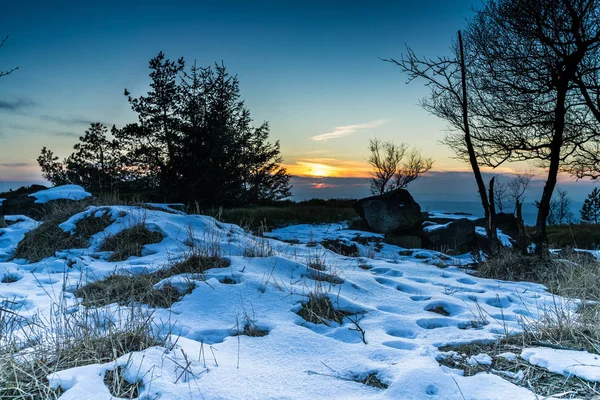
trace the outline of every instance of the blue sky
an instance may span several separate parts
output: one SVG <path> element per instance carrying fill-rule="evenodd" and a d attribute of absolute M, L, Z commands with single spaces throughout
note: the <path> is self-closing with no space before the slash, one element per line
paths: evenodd
<path fill-rule="evenodd" d="M 35 160 L 42 146 L 47 146 L 61 156 L 69 154 L 73 145 L 91 122 L 122 125 L 136 120 L 123 94 L 125 87 L 138 96 L 148 90 L 148 61 L 161 50 L 174 59 L 182 56 L 201 65 L 222 61 L 240 78 L 242 95 L 256 122 L 270 121 L 272 139 L 280 140 L 286 167 L 310 177 L 295 181 L 294 198 L 321 197 L 360 197 L 368 192 L 364 181 L 336 179 L 332 177 L 366 176 L 367 141 L 372 137 L 408 143 L 436 160 L 436 174 L 411 188 L 423 200 L 430 199 L 478 200 L 470 175 L 446 171 L 466 171 L 469 167 L 453 159 L 450 150 L 438 143 L 445 133 L 445 123 L 421 110 L 417 102 L 428 93 L 420 81 L 406 85 L 406 78 L 391 64 L 382 62 L 378 57 L 399 57 L 408 43 L 419 55 L 435 56 L 446 53 L 452 38 L 472 14 L 473 1 L 291 1 L 215 2 L 163 1 L 22 1 L 3 4 L 0 16 L 0 35 L 11 34 L 10 39 L 0 51 L 0 71 L 19 65 L 19 70 L 0 80 L 0 181 L 40 181 L 40 173 Z M 573 192 L 581 198 L 590 186 L 579 184 Z M 576 187 L 563 176 L 562 181 Z"/>
<path fill-rule="evenodd" d="M 332 175 L 364 175 L 367 140 L 374 136 L 412 144 L 437 160 L 436 166 L 439 170 L 462 168 L 451 157 L 450 151 L 436 142 L 443 136 L 444 123 L 422 111 L 417 104 L 426 91 L 420 83 L 405 85 L 405 79 L 396 68 L 377 57 L 399 57 L 406 43 L 422 54 L 435 55 L 445 52 L 453 35 L 471 14 L 472 1 L 317 1 L 204 2 L 203 1 L 157 1 L 22 1 L 3 4 L 0 16 L 0 35 L 11 34 L 10 39 L 0 51 L 0 70 L 19 65 L 19 70 L 0 81 L 0 180 L 40 178 L 34 161 L 43 145 L 65 156 L 91 121 L 120 125 L 136 120 L 122 93 L 126 87 L 136 96 L 147 91 L 148 60 L 162 50 L 171 58 L 183 57 L 203 65 L 222 60 L 240 78 L 242 95 L 257 122 L 271 122 L 272 139 L 280 139 L 286 164 L 294 171 L 305 169 L 307 164 L 319 163 L 331 167 Z M 312 139 L 342 131 L 346 136 L 325 140 Z"/>

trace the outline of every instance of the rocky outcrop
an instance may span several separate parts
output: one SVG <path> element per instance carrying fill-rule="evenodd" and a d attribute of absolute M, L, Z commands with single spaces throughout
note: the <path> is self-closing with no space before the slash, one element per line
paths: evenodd
<path fill-rule="evenodd" d="M 398 189 L 381 195 L 373 196 L 362 199 L 357 202 L 354 207 L 357 212 L 368 226 L 376 232 L 385 233 L 402 233 L 419 226 L 426 219 L 420 207 L 407 190 L 403 189 Z"/>
<path fill-rule="evenodd" d="M 438 248 L 447 248 L 459 250 L 465 250 L 477 243 L 477 236 L 475 230 L 476 222 L 468 219 L 456 219 L 442 225 L 431 225 L 423 227 L 423 238 L 428 247 Z"/>

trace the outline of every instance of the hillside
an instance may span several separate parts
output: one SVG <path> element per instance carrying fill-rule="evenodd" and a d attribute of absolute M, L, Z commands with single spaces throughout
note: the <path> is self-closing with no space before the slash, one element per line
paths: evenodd
<path fill-rule="evenodd" d="M 342 224 L 288 226 L 268 233 L 269 237 L 255 236 L 237 226 L 199 215 L 190 215 L 156 204 L 148 208 L 137 206 L 91 206 L 62 221 L 49 243 L 76 243 L 79 247 L 64 248 L 36 262 L 10 256 L 28 254 L 22 243 L 36 243 L 40 239 L 29 234 L 44 225 L 25 216 L 6 216 L 10 226 L 0 230 L 0 276 L 0 344 L 5 352 L 0 358 L 0 398 L 25 398 L 25 391 L 46 393 L 33 398 L 88 399 L 134 398 L 147 399 L 295 399 L 318 398 L 343 399 L 536 399 L 523 376 L 533 369 L 544 368 L 554 379 L 587 382 L 600 381 L 600 362 L 597 356 L 587 353 L 523 344 L 501 354 L 469 354 L 446 347 L 495 341 L 523 332 L 525 324 L 545 316 L 559 305 L 567 313 L 574 314 L 578 303 L 549 294 L 541 284 L 484 279 L 473 276 L 471 255 L 451 256 L 429 250 L 405 249 L 376 241 L 376 234 L 349 230 Z M 327 240 L 354 246 L 357 256 L 340 255 L 320 243 Z M 569 393 L 561 398 L 593 398 L 595 391 Z M 449 363 L 448 359 L 474 367 L 473 375 Z M 35 375 L 36 379 L 24 379 L 24 372 Z M 554 393 L 571 390 L 559 386 Z"/>

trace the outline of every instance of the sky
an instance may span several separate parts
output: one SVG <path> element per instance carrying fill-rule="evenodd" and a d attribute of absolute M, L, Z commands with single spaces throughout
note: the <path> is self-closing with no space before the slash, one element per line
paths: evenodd
<path fill-rule="evenodd" d="M 468 166 L 452 158 L 451 150 L 439 143 L 445 133 L 445 123 L 421 109 L 418 103 L 428 92 L 421 82 L 406 83 L 406 77 L 392 64 L 384 62 L 379 58 L 400 57 L 408 45 L 421 55 L 436 56 L 445 54 L 456 31 L 464 26 L 479 0 L 381 1 L 148 1 L 25 1 L 4 3 L 0 15 L 0 35 L 11 35 L 4 47 L 0 48 L 0 71 L 19 66 L 13 74 L 0 79 L 0 181 L 41 181 L 41 176 L 35 160 L 44 145 L 62 157 L 66 156 L 91 122 L 121 125 L 137 120 L 122 92 L 127 87 L 135 97 L 148 91 L 148 61 L 161 50 L 171 59 L 182 57 L 203 66 L 222 61 L 240 80 L 242 96 L 256 124 L 269 120 L 272 140 L 280 140 L 285 167 L 294 175 L 301 177 L 293 189 L 295 197 L 343 197 L 357 187 L 352 180 L 330 183 L 327 179 L 366 177 L 369 173 L 367 145 L 371 137 L 402 142 L 421 150 L 424 155 L 435 159 L 434 169 L 439 173 L 468 170 Z M 325 195 L 323 189 L 339 188 Z"/>

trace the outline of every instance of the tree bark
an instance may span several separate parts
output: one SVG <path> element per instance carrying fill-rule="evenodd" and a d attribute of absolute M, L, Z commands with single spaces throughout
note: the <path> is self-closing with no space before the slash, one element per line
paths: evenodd
<path fill-rule="evenodd" d="M 536 234 L 535 241 L 537 254 L 541 254 L 544 250 L 547 240 L 547 230 L 546 232 L 547 221 L 550 211 L 550 205 L 553 193 L 556 186 L 560 163 L 560 154 L 562 145 L 565 126 L 565 121 L 566 107 L 565 109 L 567 88 L 566 84 L 563 84 L 558 87 L 556 106 L 554 116 L 554 131 L 551 143 L 551 148 L 547 180 L 543 190 L 539 205 L 536 223 Z"/>
<path fill-rule="evenodd" d="M 466 65 L 464 55 L 464 49 L 462 35 L 461 31 L 458 31 L 458 35 L 460 54 L 461 82 L 462 90 L 462 103 L 461 101 L 463 124 L 464 138 L 469 157 L 469 161 L 474 174 L 480 196 L 481 201 L 484 211 L 484 215 L 486 222 L 486 233 L 491 243 L 495 241 L 496 236 L 495 224 L 491 216 L 490 207 L 490 201 L 487 194 L 485 185 L 478 162 L 477 157 L 471 138 L 470 127 L 469 122 L 468 103 L 466 76 Z M 494 199 L 492 192 L 490 192 L 490 198 Z M 490 244 L 492 248 L 496 245 Z"/>

